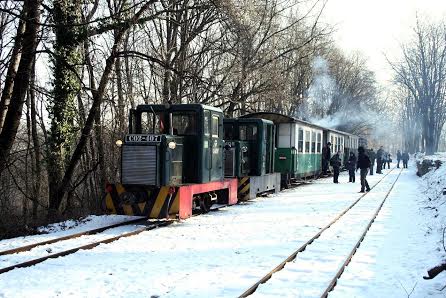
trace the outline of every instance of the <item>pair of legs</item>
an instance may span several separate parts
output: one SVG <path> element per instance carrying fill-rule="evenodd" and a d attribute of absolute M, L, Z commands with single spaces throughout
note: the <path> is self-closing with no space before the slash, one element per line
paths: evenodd
<path fill-rule="evenodd" d="M 325 176 L 327 174 L 328 168 L 328 161 L 324 159 L 322 162 L 322 172 Z"/>
<path fill-rule="evenodd" d="M 334 183 L 338 183 L 338 179 L 340 171 L 340 168 L 338 167 L 333 167 L 333 181 Z"/>
<path fill-rule="evenodd" d="M 403 168 L 408 168 L 408 161 L 403 160 Z"/>
<path fill-rule="evenodd" d="M 368 183 L 366 179 L 367 173 L 368 173 L 368 169 L 367 168 L 365 169 L 360 169 L 361 188 L 361 192 L 364 192 L 364 190 L 369 191 L 370 191 L 370 188 Z"/>
<path fill-rule="evenodd" d="M 354 184 L 355 180 L 355 172 L 354 168 L 352 171 L 350 168 L 349 173 L 349 182 L 353 182 Z"/>
<path fill-rule="evenodd" d="M 376 172 L 377 174 L 381 174 L 382 172 L 381 173 L 382 167 L 382 162 L 379 158 L 377 161 L 377 168 Z"/>
<path fill-rule="evenodd" d="M 370 175 L 373 175 L 373 168 L 374 170 L 373 164 L 370 168 Z"/>

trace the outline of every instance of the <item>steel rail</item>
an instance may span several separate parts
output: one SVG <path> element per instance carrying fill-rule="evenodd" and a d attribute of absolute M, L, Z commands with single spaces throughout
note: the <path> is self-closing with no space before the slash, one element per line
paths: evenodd
<path fill-rule="evenodd" d="M 5 255 L 28 251 L 38 246 L 46 245 L 51 244 L 62 241 L 77 238 L 86 235 L 90 235 L 99 233 L 109 229 L 121 226 L 132 224 L 136 224 L 140 222 L 145 222 L 148 218 L 139 218 L 123 222 L 98 228 L 77 233 L 65 236 L 52 239 L 31 244 L 20 247 L 15 248 L 2 251 L 0 251 L 0 256 Z"/>
<path fill-rule="evenodd" d="M 315 240 L 320 237 L 321 234 L 328 229 L 350 210 L 365 196 L 370 192 L 367 192 L 363 194 L 356 200 L 344 210 L 339 214 L 330 222 L 316 234 L 296 250 L 282 262 L 277 266 L 269 272 L 239 296 L 239 298 L 247 297 L 255 292 L 259 285 L 265 283 L 271 278 L 273 274 L 283 269 L 286 264 L 294 260 L 299 253 L 305 250 L 308 245 L 309 245 Z M 383 176 L 376 184 L 371 187 L 371 190 L 377 186 L 381 181 L 395 169 L 395 166 L 390 171 Z"/>
<path fill-rule="evenodd" d="M 136 223 L 140 221 L 145 223 L 149 225 L 131 232 L 124 233 L 120 235 L 102 240 L 78 247 L 57 253 L 38 258 L 2 268 L 0 268 L 0 274 L 2 274 L 17 268 L 23 268 L 32 266 L 45 261 L 51 258 L 55 258 L 72 254 L 80 250 L 88 250 L 93 248 L 101 244 L 105 244 L 113 242 L 119 239 L 136 235 L 146 231 L 152 230 L 161 227 L 168 226 L 174 222 L 178 222 L 178 219 L 158 221 L 147 222 L 147 218 L 141 218 L 143 219 L 134 220 L 101 228 L 88 231 L 87 232 L 95 231 L 100 232 L 109 228 L 126 224 L 128 224 L 131 222 Z M 222 208 L 227 207 L 227 204 L 223 204 L 216 207 L 211 208 L 210 211 L 213 212 L 220 210 Z M 44 241 L 49 243 L 44 244 L 50 244 L 58 241 L 52 241 Z M 57 238 L 60 242 L 60 239 L 65 237 Z M 196 216 L 200 214 L 196 214 L 191 216 Z M 38 244 L 35 244 L 34 247 L 38 246 Z"/>
<path fill-rule="evenodd" d="M 401 174 L 402 170 L 401 168 L 400 172 L 383 200 L 375 212 L 366 228 L 364 230 L 359 239 L 355 245 L 345 261 L 337 272 L 334 278 L 333 278 L 324 292 L 321 296 L 321 298 L 326 298 L 329 292 L 333 290 L 336 285 L 337 281 L 342 274 L 349 263 L 355 254 L 360 245 L 364 239 L 371 226 L 374 222 L 395 185 Z"/>
<path fill-rule="evenodd" d="M 21 268 L 28 267 L 35 265 L 51 258 L 55 258 L 72 254 L 80 250 L 88 250 L 93 248 L 101 244 L 105 244 L 113 242 L 119 239 L 136 235 L 146 231 L 152 230 L 161 227 L 169 225 L 178 220 L 171 220 L 167 221 L 161 221 L 153 224 L 149 226 L 143 227 L 131 232 L 124 233 L 120 235 L 102 240 L 68 250 L 38 258 L 20 263 L 6 267 L 0 269 L 0 274 L 2 274 L 17 268 Z"/>

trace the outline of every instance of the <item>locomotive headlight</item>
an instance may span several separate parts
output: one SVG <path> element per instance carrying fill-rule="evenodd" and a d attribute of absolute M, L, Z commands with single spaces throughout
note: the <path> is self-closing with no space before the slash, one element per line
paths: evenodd
<path fill-rule="evenodd" d="M 173 150 L 174 149 L 176 148 L 176 143 L 173 141 L 172 141 L 168 143 L 168 147 Z"/>
<path fill-rule="evenodd" d="M 119 147 L 121 147 L 123 143 L 123 141 L 122 140 L 118 140 L 114 143 Z"/>

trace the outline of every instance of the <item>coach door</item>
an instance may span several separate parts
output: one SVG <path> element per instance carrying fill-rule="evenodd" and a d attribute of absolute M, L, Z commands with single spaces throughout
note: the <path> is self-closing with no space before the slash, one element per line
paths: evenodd
<path fill-rule="evenodd" d="M 210 175 L 210 180 L 213 181 L 220 180 L 223 176 L 223 145 L 222 134 L 223 130 L 222 115 L 216 112 L 211 111 L 210 116 L 210 162 L 211 167 L 209 175 Z"/>
<path fill-rule="evenodd" d="M 205 110 L 204 113 L 204 130 L 203 143 L 204 141 L 203 148 L 203 162 L 202 166 L 203 178 L 202 182 L 206 182 L 210 181 L 211 177 L 211 170 L 212 166 L 211 153 L 212 153 L 211 146 L 212 141 L 211 130 L 211 113 L 209 110 Z"/>

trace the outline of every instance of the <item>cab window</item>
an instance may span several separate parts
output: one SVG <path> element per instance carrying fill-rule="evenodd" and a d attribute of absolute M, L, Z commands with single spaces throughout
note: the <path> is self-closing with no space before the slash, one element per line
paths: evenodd
<path fill-rule="evenodd" d="M 210 113 L 209 111 L 205 111 L 204 114 L 204 134 L 207 136 L 209 136 L 210 130 Z"/>
<path fill-rule="evenodd" d="M 231 123 L 225 123 L 224 126 L 224 140 L 234 140 L 235 136 L 234 135 L 234 125 Z"/>
<path fill-rule="evenodd" d="M 254 125 L 241 125 L 239 128 L 240 140 L 245 141 L 256 140 L 257 136 L 257 127 Z"/>
<path fill-rule="evenodd" d="M 160 113 L 146 112 L 141 112 L 140 119 L 140 131 L 137 133 L 148 134 L 163 134 L 166 122 L 165 124 L 164 114 Z"/>
<path fill-rule="evenodd" d="M 212 118 L 212 137 L 219 137 L 219 122 L 220 117 L 218 116 L 213 115 Z"/>
<path fill-rule="evenodd" d="M 197 131 L 196 114 L 195 112 L 177 112 L 172 114 L 173 129 L 174 135 L 178 135 L 182 136 L 189 135 L 197 135 Z"/>

